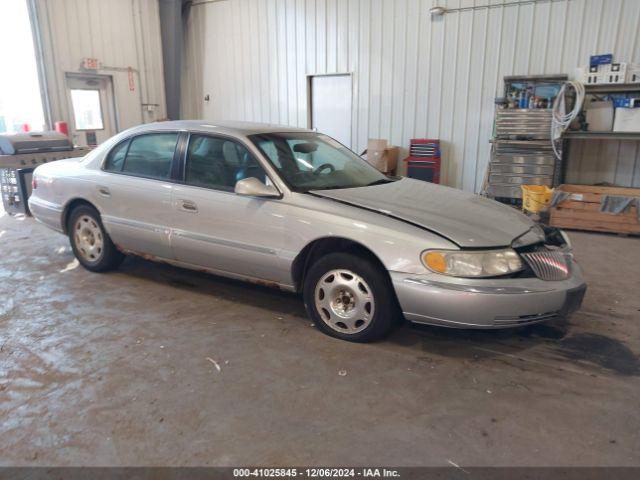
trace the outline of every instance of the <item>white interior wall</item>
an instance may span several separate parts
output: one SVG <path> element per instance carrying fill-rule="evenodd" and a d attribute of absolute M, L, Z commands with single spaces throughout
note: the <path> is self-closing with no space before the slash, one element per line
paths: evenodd
<path fill-rule="evenodd" d="M 616 60 L 640 62 L 640 0 L 556 0 L 523 5 L 508 5 L 516 0 L 440 0 L 437 4 L 451 8 L 502 4 L 497 8 L 460 11 L 432 19 L 429 14 L 432 0 L 224 0 L 193 4 L 186 22 L 182 114 L 184 118 L 251 120 L 307 127 L 307 75 L 350 72 L 354 78 L 352 132 L 353 150 L 362 151 L 368 138 L 385 138 L 404 148 L 412 137 L 440 138 L 444 143 L 444 183 L 471 191 L 479 191 L 491 150 L 488 141 L 492 134 L 495 96 L 502 94 L 504 75 L 573 73 L 576 67 L 587 64 L 590 54 L 614 52 Z M 574 142 L 567 181 L 587 183 L 607 181 L 621 185 L 640 185 L 640 142 Z"/>
<path fill-rule="evenodd" d="M 142 123 L 166 118 L 158 0 L 35 0 L 42 43 L 47 87 L 53 121 L 62 120 L 71 122 L 65 87 L 65 73 L 87 73 L 81 66 L 83 57 L 97 58 L 102 66 L 96 73 L 112 76 L 115 97 L 117 122 L 120 130 Z M 129 67 L 134 70 L 134 90 L 129 87 Z"/>

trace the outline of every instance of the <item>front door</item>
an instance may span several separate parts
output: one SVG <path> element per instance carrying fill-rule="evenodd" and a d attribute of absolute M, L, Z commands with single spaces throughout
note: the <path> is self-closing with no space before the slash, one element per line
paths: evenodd
<path fill-rule="evenodd" d="M 69 126 L 69 133 L 75 144 L 93 146 L 101 143 L 118 132 L 115 116 L 114 100 L 111 77 L 103 75 L 68 74 L 66 76 L 66 88 L 71 119 Z"/>
<path fill-rule="evenodd" d="M 290 272 L 280 256 L 285 237 L 284 224 L 286 206 L 278 199 L 239 196 L 233 192 L 236 182 L 244 178 L 254 177 L 269 185 L 270 180 L 258 162 L 243 145 L 229 138 L 191 133 L 186 154 L 183 185 L 175 185 L 173 192 L 174 221 L 171 241 L 177 260 L 191 265 L 200 266 L 224 273 L 287 284 L 290 280 Z"/>

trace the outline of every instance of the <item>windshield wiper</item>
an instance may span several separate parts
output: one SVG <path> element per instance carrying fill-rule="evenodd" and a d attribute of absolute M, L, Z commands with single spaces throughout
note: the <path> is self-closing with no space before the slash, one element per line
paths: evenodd
<path fill-rule="evenodd" d="M 308 192 L 319 190 L 332 190 L 343 189 L 362 188 L 366 187 L 394 182 L 396 180 L 388 179 L 379 179 L 375 181 L 368 184 L 362 185 L 338 185 L 318 187 L 310 187 L 305 190 Z"/>
<path fill-rule="evenodd" d="M 332 186 L 320 187 L 309 188 L 308 191 L 323 190 L 331 190 L 342 189 L 355 188 L 358 186 L 340 185 L 336 185 Z"/>
<path fill-rule="evenodd" d="M 370 183 L 364 186 L 372 186 L 384 184 L 393 182 L 394 180 L 389 179 L 385 178 L 386 179 L 380 179 Z"/>

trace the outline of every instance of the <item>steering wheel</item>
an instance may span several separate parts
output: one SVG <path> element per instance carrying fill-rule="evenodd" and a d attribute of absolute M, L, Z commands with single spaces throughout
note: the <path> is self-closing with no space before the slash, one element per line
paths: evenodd
<path fill-rule="evenodd" d="M 334 173 L 336 169 L 334 165 L 330 163 L 324 163 L 313 170 L 313 174 L 316 175 L 320 174 L 323 170 L 329 169 L 331 171 L 328 173 Z"/>

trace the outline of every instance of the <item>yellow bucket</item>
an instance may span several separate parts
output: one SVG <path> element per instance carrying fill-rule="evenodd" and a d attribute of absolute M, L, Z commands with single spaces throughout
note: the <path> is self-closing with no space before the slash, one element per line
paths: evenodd
<path fill-rule="evenodd" d="M 552 197 L 553 190 L 546 186 L 532 185 L 522 185 L 523 210 L 533 213 L 538 213 L 548 205 Z"/>

